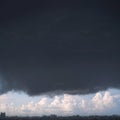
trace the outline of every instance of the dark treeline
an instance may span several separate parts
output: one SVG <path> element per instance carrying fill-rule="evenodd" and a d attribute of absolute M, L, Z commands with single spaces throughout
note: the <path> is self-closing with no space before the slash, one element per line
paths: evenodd
<path fill-rule="evenodd" d="M 12 117 L 0 118 L 0 120 L 120 120 L 120 116 L 112 115 L 114 116 L 68 116 L 64 117 L 60 116 L 62 117 L 58 116 L 52 115 L 51 116 L 47 116 L 37 117 Z"/>

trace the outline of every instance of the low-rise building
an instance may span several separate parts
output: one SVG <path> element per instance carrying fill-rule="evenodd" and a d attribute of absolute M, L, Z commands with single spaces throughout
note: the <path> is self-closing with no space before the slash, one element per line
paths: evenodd
<path fill-rule="evenodd" d="M 6 116 L 5 112 L 1 112 L 0 116 L 1 118 L 5 118 Z"/>

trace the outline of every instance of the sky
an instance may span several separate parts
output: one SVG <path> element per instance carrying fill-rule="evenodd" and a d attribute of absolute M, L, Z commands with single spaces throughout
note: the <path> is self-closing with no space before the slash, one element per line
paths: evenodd
<path fill-rule="evenodd" d="M 119 1 L 115 0 L 103 0 L 99 1 L 93 0 L 74 0 L 59 1 L 53 0 L 35 1 L 31 0 L 21 1 L 12 0 L 12 1 L 7 0 L 5 1 L 0 1 L 0 93 L 1 99 L 5 99 L 7 102 L 0 105 L 6 108 L 13 107 L 13 113 L 8 112 L 8 114 L 13 114 L 15 109 L 21 110 L 21 115 L 30 113 L 33 114 L 39 114 L 36 107 L 34 111 L 32 106 L 37 106 L 40 101 L 40 106 L 45 103 L 40 114 L 44 113 L 49 114 L 49 111 L 53 109 L 53 114 L 56 107 L 60 108 L 57 114 L 60 114 L 61 110 L 62 115 L 67 114 L 67 113 L 62 112 L 67 109 L 71 111 L 71 114 L 76 114 L 87 115 L 89 112 L 78 112 L 79 109 L 73 103 L 74 99 L 76 104 L 81 104 L 80 107 L 82 106 L 86 108 L 86 103 L 89 103 L 90 114 L 96 114 L 97 109 L 99 114 L 106 114 L 119 113 L 120 109 L 116 107 L 114 108 L 115 104 L 119 106 L 119 97 L 117 99 L 113 96 L 119 96 L 120 83 L 120 46 L 119 48 L 120 40 L 120 6 Z M 14 102 L 9 106 L 5 106 L 10 99 L 9 96 L 12 96 Z M 105 104 L 111 105 L 112 110 L 109 111 Z M 100 106 L 101 113 L 96 107 Z M 51 106 L 47 107 L 47 112 L 45 106 L 50 104 Z M 22 98 L 18 100 L 15 96 Z M 65 105 L 68 100 L 69 105 Z M 23 99 L 27 102 L 26 106 Z M 88 96 L 92 94 L 92 98 Z M 58 102 L 58 106 L 56 106 L 56 102 Z M 93 105 L 94 110 L 91 110 Z M 82 95 L 83 100 L 80 99 Z M 103 93 L 99 91 L 105 91 Z M 30 99 L 33 102 L 29 102 Z M 104 106 L 106 112 L 104 112 Z"/>
<path fill-rule="evenodd" d="M 7 93 L 0 95 L 0 111 L 2 112 L 6 112 L 7 116 L 35 116 L 54 115 L 52 114 L 59 116 L 66 116 L 79 115 L 83 116 L 98 115 L 120 115 L 120 90 L 116 89 L 109 89 L 105 91 L 100 91 L 96 93 L 87 95 L 76 95 L 66 94 L 56 95 L 52 97 L 50 97 L 47 95 L 34 96 L 29 96 L 23 92 L 19 92 L 11 91 Z"/>

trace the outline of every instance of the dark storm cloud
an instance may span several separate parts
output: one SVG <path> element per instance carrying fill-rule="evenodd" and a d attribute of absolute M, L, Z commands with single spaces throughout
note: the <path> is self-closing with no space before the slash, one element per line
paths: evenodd
<path fill-rule="evenodd" d="M 0 15 L 1 13 L 0 32 L 0 68 L 1 82 L 2 86 L 0 86 L 1 93 L 3 93 L 12 90 L 22 90 L 26 92 L 31 95 L 35 95 L 45 93 L 49 93 L 54 90 L 56 94 L 64 92 L 73 94 L 78 93 L 88 93 L 95 92 L 99 90 L 103 90 L 109 88 L 120 88 L 120 74 L 119 76 L 120 68 L 120 49 L 119 44 L 120 34 L 119 10 L 118 3 L 110 1 L 99 2 L 95 1 L 80 1 L 82 0 L 74 2 L 73 1 L 59 2 L 51 1 L 39 2 L 35 2 L 31 1 L 27 2 L 19 1 L 20 2 L 11 1 L 1 2 Z"/>

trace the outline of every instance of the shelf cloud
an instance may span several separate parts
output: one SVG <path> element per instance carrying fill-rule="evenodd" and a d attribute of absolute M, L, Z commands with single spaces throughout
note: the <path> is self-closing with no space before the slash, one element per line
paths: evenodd
<path fill-rule="evenodd" d="M 108 88 L 120 88 L 120 49 L 119 44 L 120 36 L 119 7 L 113 6 L 118 4 L 110 1 L 108 5 L 107 2 L 100 2 L 100 3 L 93 1 L 86 2 L 82 1 L 76 2 L 62 3 L 50 2 L 49 5 L 43 2 L 35 3 L 30 2 L 30 6 L 26 1 L 23 5 L 21 1 L 20 3 L 21 7 L 16 7 L 13 5 L 18 3 L 2 3 L 4 7 L 0 8 L 5 12 L 0 15 L 4 18 L 0 20 L 0 83 L 0 88 L 1 94 L 11 90 L 24 91 L 30 95 L 35 95 L 47 93 L 51 95 L 53 91 L 56 94 L 66 93 L 73 94 L 86 94 L 96 92 L 100 90 L 104 90 Z M 9 11 L 5 11 L 5 9 L 10 7 L 11 4 L 11 8 Z M 25 8 L 24 10 L 21 8 Z"/>

